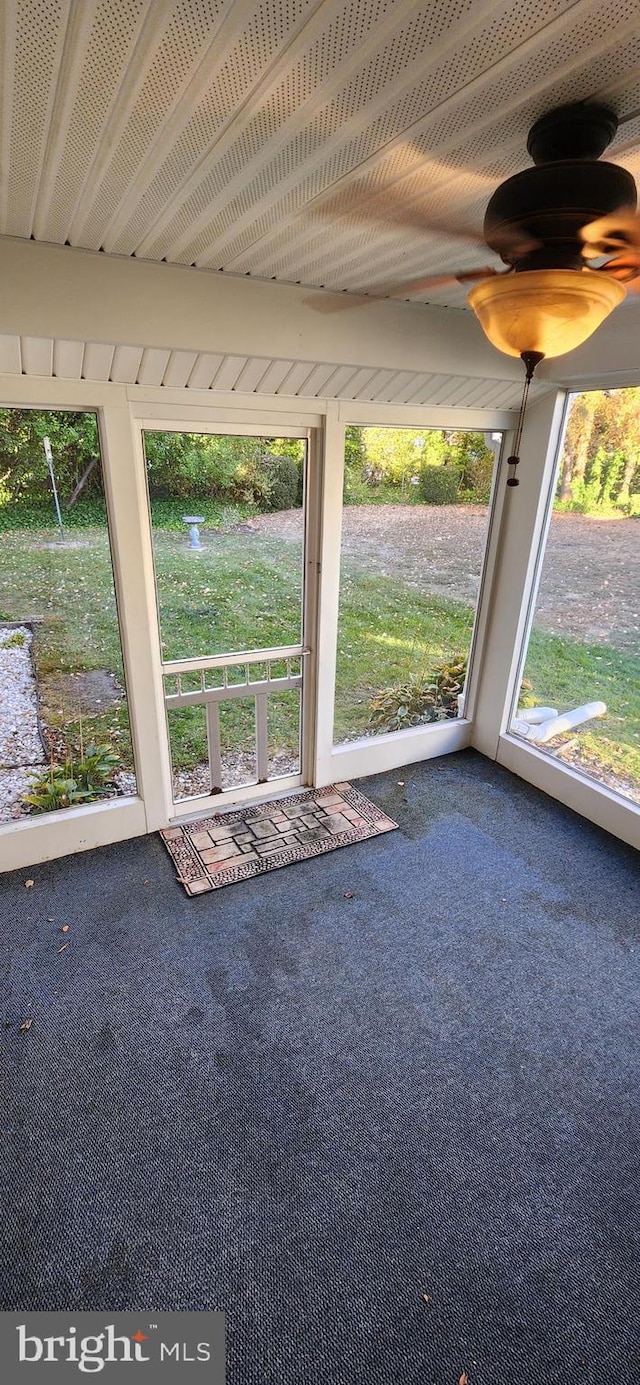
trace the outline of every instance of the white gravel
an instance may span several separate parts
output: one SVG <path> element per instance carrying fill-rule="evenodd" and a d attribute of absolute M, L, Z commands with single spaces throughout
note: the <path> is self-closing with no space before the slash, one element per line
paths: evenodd
<path fill-rule="evenodd" d="M 24 626 L 0 628 L 0 765 L 3 769 L 45 763 L 45 754 L 38 727 L 36 687 L 30 656 L 32 633 Z M 21 637 L 25 641 L 21 644 L 12 642 Z"/>
<path fill-rule="evenodd" d="M 35 767 L 45 763 L 45 754 L 38 727 L 36 687 L 30 656 L 32 633 L 26 626 L 0 627 L 0 821 L 10 821 L 23 815 L 22 798 L 29 788 Z M 16 636 L 24 638 L 22 643 L 14 642 Z"/>

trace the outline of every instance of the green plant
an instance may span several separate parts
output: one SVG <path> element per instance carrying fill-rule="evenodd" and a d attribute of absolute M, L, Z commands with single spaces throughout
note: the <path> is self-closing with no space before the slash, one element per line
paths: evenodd
<path fill-rule="evenodd" d="M 119 763 L 119 757 L 109 746 L 90 743 L 77 763 L 68 757 L 62 764 L 57 765 L 52 762 L 48 771 L 40 774 L 32 781 L 29 794 L 25 795 L 23 801 L 35 812 L 49 812 L 96 800 L 111 792 L 110 780 Z"/>
<path fill-rule="evenodd" d="M 370 699 L 370 726 L 376 730 L 394 731 L 418 725 L 456 717 L 458 710 L 458 698 L 463 689 L 467 668 L 467 659 L 461 655 L 457 655 L 425 672 L 416 673 L 403 683 L 381 690 Z"/>
<path fill-rule="evenodd" d="M 429 464 L 422 467 L 420 474 L 420 489 L 422 498 L 425 503 L 433 505 L 442 505 L 455 504 L 458 499 L 458 489 L 461 475 L 455 466 L 436 466 Z"/>
<path fill-rule="evenodd" d="M 418 673 L 409 678 L 406 682 L 383 689 L 372 697 L 369 704 L 370 712 L 369 721 L 371 728 L 377 731 L 396 731 L 421 724 L 433 722 L 439 719 L 434 700 L 433 687 L 426 675 Z"/>
<path fill-rule="evenodd" d="M 275 455 L 267 453 L 260 458 L 260 466 L 267 484 L 263 507 L 268 511 L 278 511 L 294 508 L 298 503 L 300 467 L 293 457 L 285 455 Z"/>
<path fill-rule="evenodd" d="M 24 646 L 26 642 L 26 637 L 23 631 L 16 630 L 2 640 L 1 647 L 5 649 L 20 647 Z"/>
<path fill-rule="evenodd" d="M 435 666 L 432 672 L 432 676 L 436 692 L 436 705 L 443 709 L 445 716 L 450 717 L 456 717 L 458 710 L 458 699 L 463 690 L 467 674 L 467 657 L 461 654 L 455 654 L 445 661 Z"/>

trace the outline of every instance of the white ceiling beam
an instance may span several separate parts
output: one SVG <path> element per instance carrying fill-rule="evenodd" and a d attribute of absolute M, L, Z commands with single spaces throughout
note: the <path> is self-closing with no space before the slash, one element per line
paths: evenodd
<path fill-rule="evenodd" d="M 7 335 L 86 342 L 82 373 L 95 379 L 108 378 L 114 345 L 132 348 L 125 379 L 136 379 L 145 349 L 186 351 L 202 357 L 237 358 L 238 364 L 232 387 L 248 359 L 261 357 L 268 364 L 258 390 L 291 392 L 279 363 L 291 362 L 291 369 L 303 370 L 296 389 L 317 365 L 349 367 L 363 375 L 352 379 L 348 388 L 358 394 L 367 389 L 375 370 L 397 371 L 522 382 L 521 361 L 498 353 L 487 341 L 474 317 L 467 312 L 390 301 L 371 301 L 362 312 L 315 313 L 309 305 L 310 293 L 307 289 L 142 262 L 19 240 L 0 239 L 0 278 L 3 284 L 0 324 Z M 586 373 L 640 370 L 640 340 L 637 299 L 622 305 L 582 349 L 542 366 L 540 376 L 561 381 L 580 368 L 583 352 Z M 120 379 L 123 358 L 120 354 L 112 372 Z M 103 344 L 91 340 L 99 322 Z M 343 296 L 336 294 L 336 305 L 342 307 Z"/>

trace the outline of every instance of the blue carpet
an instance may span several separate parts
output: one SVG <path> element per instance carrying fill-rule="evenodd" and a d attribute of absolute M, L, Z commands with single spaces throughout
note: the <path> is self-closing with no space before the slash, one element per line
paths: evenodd
<path fill-rule="evenodd" d="M 186 899 L 159 838 L 143 839 L 1 877 L 6 1082 L 2 1157 L 3 1307 L 29 1309 L 226 1309 L 230 1385 L 456 1385 L 463 1371 L 472 1385 L 625 1385 L 638 1379 L 638 1136 L 634 1112 L 638 1073 L 636 940 L 638 863 L 634 853 L 470 751 L 358 783 L 401 830 L 201 898 Z"/>

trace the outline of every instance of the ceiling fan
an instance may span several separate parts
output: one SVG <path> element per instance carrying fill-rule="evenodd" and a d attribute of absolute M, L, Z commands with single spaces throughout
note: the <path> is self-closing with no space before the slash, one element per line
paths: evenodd
<path fill-rule="evenodd" d="M 487 204 L 483 230 L 485 243 L 501 257 L 505 270 L 487 267 L 431 276 L 394 287 L 388 296 L 407 295 L 452 282 L 476 282 L 467 299 L 489 340 L 503 353 L 523 358 L 525 381 L 512 454 L 507 460 L 509 486 L 519 486 L 516 474 L 529 389 L 537 365 L 546 357 L 560 356 L 585 342 L 625 297 L 627 284 L 640 291 L 640 216 L 637 211 L 637 189 L 632 175 L 617 164 L 599 161 L 618 129 L 618 118 L 611 109 L 596 103 L 575 103 L 555 108 L 533 123 L 526 145 L 534 165 L 499 184 Z"/>
<path fill-rule="evenodd" d="M 468 299 L 487 336 L 500 350 L 513 355 L 535 354 L 539 357 L 560 355 L 585 341 L 625 296 L 625 284 L 640 279 L 640 218 L 636 212 L 637 192 L 633 176 L 617 164 L 599 161 L 619 126 L 615 113 L 602 105 L 577 103 L 552 110 L 533 124 L 526 145 L 535 165 L 508 179 L 495 190 L 486 208 L 483 237 L 508 268 L 504 270 L 465 271 L 455 276 L 459 281 L 478 280 Z"/>
<path fill-rule="evenodd" d="M 475 284 L 467 298 L 490 341 L 504 353 L 523 357 L 528 372 L 544 357 L 558 356 L 583 343 L 626 296 L 626 286 L 640 292 L 640 217 L 636 211 L 637 191 L 632 175 L 619 166 L 599 159 L 619 128 L 616 113 L 601 104 L 576 103 L 552 109 L 533 124 L 526 145 L 534 165 L 509 178 L 495 190 L 486 208 L 483 231 L 486 244 L 499 255 L 506 269 L 487 267 L 430 276 L 394 286 L 385 296 L 405 296 L 454 282 Z"/>

